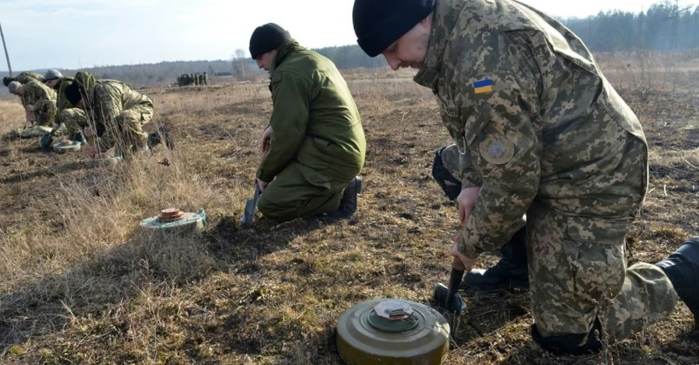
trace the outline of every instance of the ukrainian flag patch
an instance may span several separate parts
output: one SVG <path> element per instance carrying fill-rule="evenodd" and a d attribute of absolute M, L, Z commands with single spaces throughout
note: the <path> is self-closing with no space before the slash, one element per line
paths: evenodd
<path fill-rule="evenodd" d="M 475 82 L 473 85 L 474 91 L 475 94 L 479 94 L 492 93 L 494 88 L 494 84 L 493 80 L 489 79 L 486 79 Z"/>

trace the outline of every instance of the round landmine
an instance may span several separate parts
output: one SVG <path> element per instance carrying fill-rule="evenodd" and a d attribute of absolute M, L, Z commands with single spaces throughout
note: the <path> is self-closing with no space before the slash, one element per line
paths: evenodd
<path fill-rule="evenodd" d="M 337 345 L 340 356 L 349 365 L 386 365 L 440 365 L 448 352 L 450 328 L 445 318 L 439 313 L 428 306 L 410 301 L 390 299 L 379 299 L 363 302 L 351 308 L 340 317 L 337 327 Z"/>
<path fill-rule="evenodd" d="M 60 153 L 73 152 L 80 151 L 82 144 L 82 143 L 75 141 L 60 141 L 62 142 L 54 143 L 51 147 L 55 153 Z"/>
<path fill-rule="evenodd" d="M 206 214 L 202 208 L 197 213 L 185 212 L 175 208 L 169 208 L 161 211 L 160 215 L 142 220 L 140 226 L 147 231 L 156 231 L 174 233 L 182 233 L 199 232 L 203 230 L 206 223 Z"/>

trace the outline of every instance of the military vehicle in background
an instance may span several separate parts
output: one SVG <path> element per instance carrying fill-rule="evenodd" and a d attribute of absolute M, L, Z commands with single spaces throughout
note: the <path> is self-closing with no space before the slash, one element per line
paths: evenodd
<path fill-rule="evenodd" d="M 181 74 L 177 79 L 176 85 L 179 87 L 192 86 L 204 86 L 208 85 L 208 75 L 205 71 L 204 73 L 193 73 Z"/>

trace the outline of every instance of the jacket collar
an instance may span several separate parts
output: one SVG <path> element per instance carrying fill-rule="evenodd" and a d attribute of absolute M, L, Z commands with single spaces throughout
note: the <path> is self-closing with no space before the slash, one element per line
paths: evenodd
<path fill-rule="evenodd" d="M 414 81 L 423 86 L 428 87 L 434 90 L 440 74 L 442 66 L 442 61 L 452 32 L 458 21 L 461 10 L 463 6 L 464 0 L 437 0 L 435 6 L 435 11 L 433 12 L 432 27 L 423 68 L 415 76 Z"/>
<path fill-rule="evenodd" d="M 292 39 L 281 45 L 278 49 L 278 51 L 273 64 L 271 72 L 273 72 L 289 55 L 295 51 L 304 49 L 298 44 L 299 43 Z"/>

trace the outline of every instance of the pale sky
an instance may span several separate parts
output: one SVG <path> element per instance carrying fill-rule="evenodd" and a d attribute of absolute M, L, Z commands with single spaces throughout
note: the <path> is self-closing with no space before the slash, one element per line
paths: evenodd
<path fill-rule="evenodd" d="M 250 34 L 256 26 L 269 22 L 275 22 L 288 29 L 294 38 L 307 47 L 316 48 L 328 46 L 354 44 L 356 40 L 351 19 L 352 0 L 83 0 L 0 0 L 0 23 L 4 31 L 13 70 L 56 68 L 77 68 L 108 65 L 151 63 L 163 61 L 230 59 L 237 48 L 247 51 Z M 559 0 L 523 0 L 550 15 L 564 17 L 582 17 L 613 9 L 636 12 L 642 11 L 660 0 L 591 0 L 581 1 Z M 678 0 L 678 4 L 693 7 L 699 5 L 699 0 Z M 7 71 L 4 55 L 0 52 L 0 71 Z"/>

